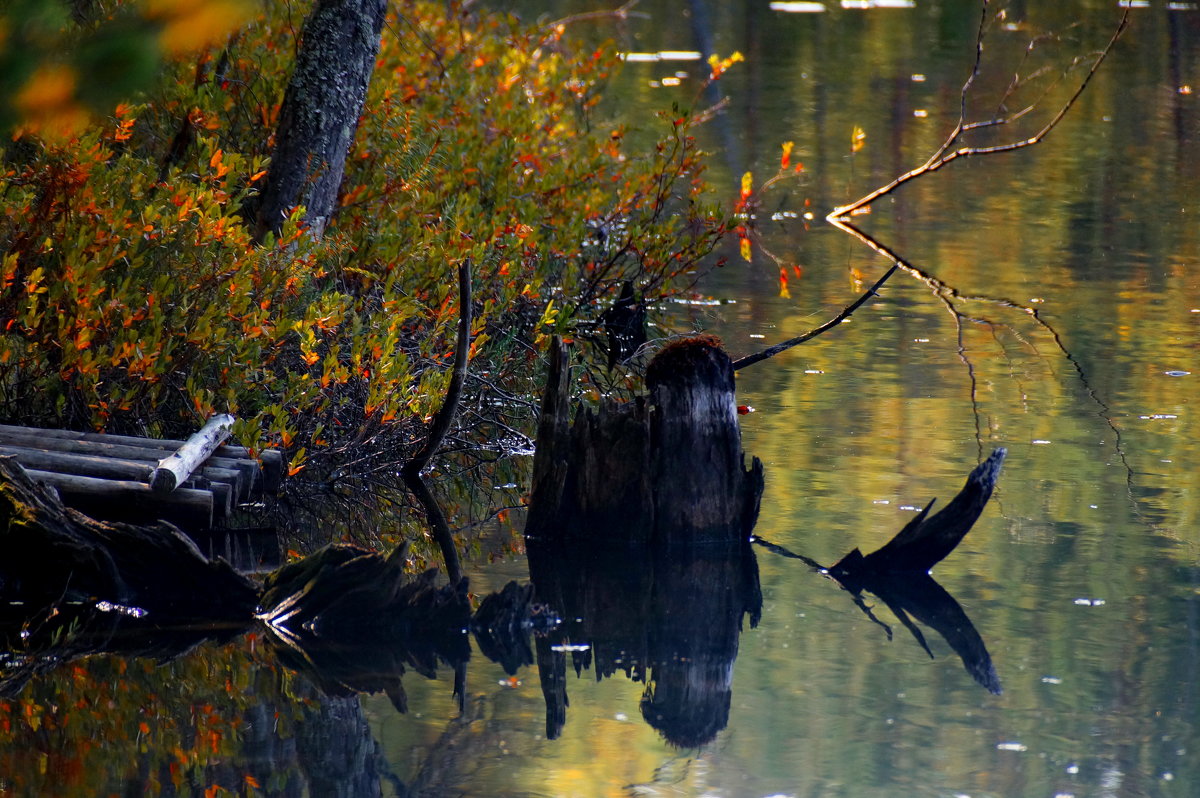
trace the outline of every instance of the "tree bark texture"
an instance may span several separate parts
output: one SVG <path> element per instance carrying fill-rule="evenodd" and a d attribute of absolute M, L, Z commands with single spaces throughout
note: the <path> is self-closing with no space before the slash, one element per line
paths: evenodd
<path fill-rule="evenodd" d="M 305 218 L 311 234 L 320 239 L 334 211 L 344 172 L 345 160 L 353 140 L 380 44 L 387 0 L 319 0 L 304 26 L 297 62 L 283 100 L 269 172 L 257 214 L 257 237 L 279 232 L 285 219 L 298 204 L 306 207 Z"/>

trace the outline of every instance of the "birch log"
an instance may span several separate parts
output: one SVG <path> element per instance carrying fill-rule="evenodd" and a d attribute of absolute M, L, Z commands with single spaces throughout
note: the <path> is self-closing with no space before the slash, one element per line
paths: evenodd
<path fill-rule="evenodd" d="M 229 435 L 234 419 L 230 414 L 220 414 L 209 419 L 201 429 L 193 435 L 177 450 L 158 462 L 158 467 L 151 473 L 149 481 L 151 488 L 157 492 L 171 492 L 188 479 L 194 470 L 207 460 Z"/>

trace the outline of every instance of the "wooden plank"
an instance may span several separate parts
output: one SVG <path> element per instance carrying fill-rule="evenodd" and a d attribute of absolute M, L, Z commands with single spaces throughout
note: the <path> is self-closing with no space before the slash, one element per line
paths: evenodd
<path fill-rule="evenodd" d="M 262 490 L 269 495 L 278 493 L 285 475 L 287 463 L 282 452 L 276 449 L 267 449 L 260 452 L 261 472 L 263 481 Z"/>
<path fill-rule="evenodd" d="M 213 519 L 214 496 L 211 491 L 181 488 L 169 494 L 155 493 L 146 483 L 124 480 L 109 480 L 37 470 L 26 470 L 35 482 L 55 488 L 65 503 L 90 515 L 111 519 L 127 519 L 131 517 L 161 518 L 185 529 L 211 528 Z"/>
<path fill-rule="evenodd" d="M 0 433 L 0 445 L 17 446 L 26 448 L 132 460 L 148 462 L 152 468 L 163 455 L 163 450 L 106 442 L 80 440 L 49 436 L 41 437 L 36 430 L 23 429 L 21 433 Z M 212 457 L 206 463 L 211 467 L 237 470 L 247 482 L 246 495 L 261 488 L 262 475 L 258 461 L 247 459 Z"/>
<path fill-rule="evenodd" d="M 34 448 L 0 445 L 0 456 L 13 456 L 23 467 L 64 474 L 71 474 L 100 478 L 146 482 L 154 468 L 153 461 L 98 456 L 68 452 L 60 452 Z M 199 476 L 214 483 L 222 483 L 230 485 L 238 502 L 249 499 L 250 479 L 239 469 L 219 468 L 207 465 L 199 472 Z M 196 474 L 183 487 L 196 487 Z"/>
<path fill-rule="evenodd" d="M 158 465 L 151 474 L 148 481 L 152 489 L 161 493 L 169 493 L 185 482 L 198 467 L 213 454 L 214 450 L 229 436 L 231 427 L 235 420 L 231 414 L 220 414 L 209 418 L 205 425 L 175 451 L 158 461 Z"/>
<path fill-rule="evenodd" d="M 13 437 L 45 439 L 50 438 L 65 440 L 114 444 L 141 448 L 173 451 L 183 445 L 187 441 L 170 439 L 157 439 L 67 430 L 35 428 L 0 424 L 0 441 Z M 251 458 L 250 451 L 245 447 L 223 443 L 216 452 L 217 456 L 233 458 Z M 164 456 L 159 453 L 158 458 Z"/>

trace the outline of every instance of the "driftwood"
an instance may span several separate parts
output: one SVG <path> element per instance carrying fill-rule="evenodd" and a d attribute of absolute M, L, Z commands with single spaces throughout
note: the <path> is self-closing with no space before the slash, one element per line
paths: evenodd
<path fill-rule="evenodd" d="M 645 377 L 649 395 L 624 404 L 605 399 L 596 411 L 581 408 L 569 424 L 567 354 L 558 338 L 552 342 L 549 373 L 539 424 L 526 537 L 549 540 L 604 538 L 614 542 L 669 544 L 736 541 L 754 524 L 763 485 L 762 466 L 756 457 L 748 470 L 743 465 L 731 363 L 715 338 L 703 336 L 670 343 L 651 360 Z"/>
<path fill-rule="evenodd" d="M 220 414 L 209 419 L 202 428 L 176 450 L 159 461 L 157 466 L 151 473 L 148 480 L 150 487 L 157 492 L 171 492 L 184 483 L 201 464 L 208 459 L 229 436 L 234 419 L 230 414 Z"/>
<path fill-rule="evenodd" d="M 388 556 L 352 545 L 331 545 L 304 559 L 288 565 L 267 577 L 257 616 L 284 637 L 348 638 L 359 637 L 408 639 L 442 633 L 449 629 L 465 630 L 470 617 L 466 580 L 461 580 L 454 586 L 436 587 L 436 568 L 413 578 L 405 572 L 405 545 Z"/>
<path fill-rule="evenodd" d="M 753 541 L 779 555 L 801 560 L 812 569 L 833 579 L 852 595 L 857 606 L 892 638 L 892 629 L 876 617 L 863 598 L 864 591 L 874 594 L 884 603 L 931 657 L 932 653 L 922 633 L 911 618 L 917 619 L 939 633 L 960 657 L 966 669 L 977 682 L 994 694 L 1002 693 L 1001 684 L 983 639 L 957 601 L 929 575 L 930 569 L 954 550 L 976 522 L 992 494 L 1006 455 L 1006 449 L 998 448 L 970 473 L 963 488 L 947 506 L 930 518 L 933 500 L 883 547 L 864 556 L 857 547 L 827 569 L 815 561 L 757 537 Z"/>
<path fill-rule="evenodd" d="M 870 574 L 907 572 L 926 573 L 949 554 L 962 540 L 982 513 L 993 491 L 1007 450 L 999 447 L 982 463 L 971 472 L 963 488 L 950 503 L 932 517 L 927 516 L 936 500 L 931 500 L 920 513 L 883 547 L 865 556 L 856 547 L 829 570 L 831 575 L 855 578 Z"/>

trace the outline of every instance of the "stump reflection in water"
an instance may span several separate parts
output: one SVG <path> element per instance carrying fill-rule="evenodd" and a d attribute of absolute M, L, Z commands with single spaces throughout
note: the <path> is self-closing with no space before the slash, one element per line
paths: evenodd
<path fill-rule="evenodd" d="M 568 426 L 567 355 L 560 341 L 554 341 L 539 427 L 527 535 L 527 550 L 536 599 L 566 621 L 536 641 L 537 661 L 547 705 L 547 737 L 558 737 L 566 720 L 566 674 L 568 659 L 578 674 L 590 666 L 599 680 L 623 670 L 628 678 L 647 683 L 640 707 L 646 720 L 674 744 L 685 748 L 709 742 L 728 722 L 733 668 L 744 614 L 756 625 L 761 609 L 757 565 L 749 543 L 763 488 L 763 465 L 755 458 L 748 470 L 743 464 L 731 362 L 715 338 L 704 336 L 671 343 L 653 358 L 646 371 L 647 396 L 623 403 L 605 399 L 597 410 L 579 409 Z"/>
<path fill-rule="evenodd" d="M 644 719 L 673 744 L 686 748 L 710 741 L 728 723 L 733 671 L 744 616 L 752 627 L 758 623 L 762 603 L 756 558 L 748 542 L 646 548 L 601 544 L 528 541 L 530 573 L 538 599 L 565 621 L 560 626 L 536 638 L 536 658 L 546 703 L 548 739 L 558 737 L 566 720 L 568 664 L 579 675 L 590 667 L 598 680 L 623 672 L 631 680 L 647 684 L 640 704 Z"/>

